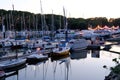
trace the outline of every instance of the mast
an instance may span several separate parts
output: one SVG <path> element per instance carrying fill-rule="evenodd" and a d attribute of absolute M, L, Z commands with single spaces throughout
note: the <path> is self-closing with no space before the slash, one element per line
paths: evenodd
<path fill-rule="evenodd" d="M 23 12 L 23 22 L 24 32 L 26 30 L 25 21 L 25 14 Z"/>
<path fill-rule="evenodd" d="M 11 16 L 11 20 L 12 18 L 11 23 L 12 23 L 11 26 L 13 29 L 11 30 L 14 30 L 14 20 L 13 15 L 14 9 L 14 5 L 12 4 Z"/>
<path fill-rule="evenodd" d="M 64 6 L 63 9 L 63 13 L 64 17 L 63 15 L 64 23 L 64 29 L 68 30 L 67 29 L 67 20 L 65 10 Z"/>
<path fill-rule="evenodd" d="M 29 32 L 31 30 L 30 27 L 30 21 L 31 23 L 30 18 L 30 14 L 29 17 L 29 21 L 28 19 L 29 22 L 28 27 L 29 25 L 29 30 L 28 28 Z"/>
<path fill-rule="evenodd" d="M 10 28 L 8 30 L 12 31 L 11 24 L 11 14 L 8 15 L 9 19 L 8 18 Z"/>
<path fill-rule="evenodd" d="M 9 30 L 8 27 L 8 23 L 9 25 L 8 20 L 8 15 L 6 13 L 6 23 L 7 21 L 6 27 L 6 31 Z"/>
<path fill-rule="evenodd" d="M 61 15 L 59 19 L 60 19 L 59 22 L 60 28 L 61 30 Z"/>
<path fill-rule="evenodd" d="M 2 17 L 2 27 L 3 37 L 5 40 L 5 28 L 4 21 L 4 17 Z"/>
<path fill-rule="evenodd" d="M 14 11 L 14 4 L 12 4 L 12 9 L 11 13 L 12 21 L 12 26 L 15 33 L 15 35 L 14 39 L 16 40 L 16 29 L 14 23 L 13 13 Z M 17 42 L 16 43 L 17 45 Z"/>
<path fill-rule="evenodd" d="M 33 27 L 32 31 L 33 33 L 33 38 L 36 39 L 35 27 L 34 29 L 35 25 L 35 15 L 34 14 L 32 15 L 33 21 L 32 25 Z"/>
<path fill-rule="evenodd" d="M 12 13 L 12 21 L 13 29 L 15 33 L 15 38 L 14 36 L 15 40 L 15 45 L 12 46 L 17 46 L 16 35 L 16 28 L 14 24 L 13 11 L 14 13 L 14 4 L 12 4 L 12 10 L 13 8 Z M 16 54 L 16 59 L 18 59 L 18 56 L 17 49 L 15 50 Z"/>
<path fill-rule="evenodd" d="M 31 30 L 30 25 L 31 27 L 30 22 L 30 16 L 29 14 L 28 26 L 27 37 L 27 39 L 30 39 L 30 32 Z"/>
<path fill-rule="evenodd" d="M 21 28 L 20 28 L 22 31 L 23 24 L 23 20 L 22 15 L 20 19 L 21 19 Z"/>
<path fill-rule="evenodd" d="M 51 40 L 53 40 L 54 34 L 54 20 L 53 9 L 52 12 L 52 16 L 51 20 L 52 18 L 51 22 L 52 20 L 52 24 L 51 35 Z"/>
<path fill-rule="evenodd" d="M 43 38 L 44 31 L 43 27 L 44 27 L 43 23 L 44 25 L 43 18 L 43 13 L 42 4 L 41 0 L 40 0 L 40 4 L 41 14 L 41 22 L 42 32 L 42 36 Z"/>
<path fill-rule="evenodd" d="M 38 17 L 36 13 L 35 20 L 35 25 L 36 31 L 35 29 L 36 33 L 36 38 L 38 38 Z"/>
<path fill-rule="evenodd" d="M 43 13 L 42 4 L 41 0 L 40 1 L 41 13 L 41 18 L 42 30 L 42 36 L 46 35 L 48 33 L 46 33 L 48 29 L 48 26 L 46 24 L 45 15 Z"/>
<path fill-rule="evenodd" d="M 63 15 L 64 23 L 65 35 L 65 39 L 67 43 L 68 40 L 68 31 L 67 24 L 67 20 L 65 10 L 64 6 L 63 8 L 63 12 L 64 16 Z"/>

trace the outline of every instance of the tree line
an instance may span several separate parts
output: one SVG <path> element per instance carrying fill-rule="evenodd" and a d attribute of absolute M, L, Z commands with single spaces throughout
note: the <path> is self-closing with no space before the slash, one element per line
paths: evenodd
<path fill-rule="evenodd" d="M 41 26 L 44 26 L 44 29 L 47 30 L 51 30 L 64 29 L 65 20 L 63 19 L 66 19 L 66 21 L 68 29 L 77 29 L 81 30 L 86 29 L 89 27 L 95 28 L 98 24 L 99 25 L 103 27 L 106 25 L 110 27 L 115 26 L 120 26 L 120 18 L 115 18 L 117 19 L 111 18 L 109 20 L 105 17 L 101 17 L 89 18 L 86 19 L 82 18 L 65 18 L 65 17 L 61 15 L 49 14 L 36 14 L 25 11 L 9 10 L 8 11 L 3 9 L 0 9 L 0 26 L 5 25 L 5 29 L 8 30 L 15 30 L 19 31 L 24 30 L 42 30 L 43 27 Z M 2 28 L 1 26 L 0 29 Z"/>

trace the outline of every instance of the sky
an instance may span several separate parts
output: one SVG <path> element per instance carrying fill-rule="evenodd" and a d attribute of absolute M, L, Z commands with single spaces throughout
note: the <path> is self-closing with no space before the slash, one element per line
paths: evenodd
<path fill-rule="evenodd" d="M 43 14 L 52 14 L 52 10 L 53 12 L 53 14 L 63 15 L 63 6 L 65 9 L 66 15 L 67 17 L 82 18 L 100 17 L 115 18 L 119 18 L 120 16 L 120 0 L 41 0 L 42 4 Z M 24 11 L 28 11 L 34 13 L 41 13 L 40 0 L 0 0 L 0 9 L 12 10 L 12 4 L 14 5 L 14 9 L 17 10 Z"/>

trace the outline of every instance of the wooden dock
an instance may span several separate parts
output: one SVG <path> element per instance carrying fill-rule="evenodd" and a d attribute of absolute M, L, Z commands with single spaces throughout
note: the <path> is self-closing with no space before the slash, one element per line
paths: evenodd
<path fill-rule="evenodd" d="M 106 50 L 104 51 L 106 51 L 118 54 L 120 54 L 120 52 L 112 51 L 108 50 L 110 51 Z"/>
<path fill-rule="evenodd" d="M 90 45 L 85 49 L 89 50 L 108 50 L 112 48 L 112 45 L 119 45 L 120 43 L 120 42 L 116 42 L 116 43 L 109 44 L 101 45 L 94 44 Z M 103 47 L 103 48 L 102 49 L 102 47 Z"/>

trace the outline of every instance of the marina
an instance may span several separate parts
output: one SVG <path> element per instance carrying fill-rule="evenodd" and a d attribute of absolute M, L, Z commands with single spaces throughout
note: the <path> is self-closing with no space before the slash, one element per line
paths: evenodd
<path fill-rule="evenodd" d="M 80 50 L 76 52 L 71 52 L 70 55 L 66 56 L 63 56 L 59 58 L 54 59 L 51 57 L 50 57 L 47 59 L 40 61 L 33 63 L 35 64 L 30 64 L 27 62 L 23 65 L 18 67 L 18 68 L 5 70 L 5 72 L 6 76 L 2 77 L 1 76 L 1 80 L 3 79 L 4 80 L 37 80 L 39 79 L 44 80 L 74 80 L 72 79 L 81 80 L 79 79 L 86 80 L 104 80 L 107 75 L 111 72 L 110 68 L 116 66 L 117 64 L 112 59 L 119 58 L 119 54 L 115 54 L 120 51 L 118 50 L 113 50 L 120 47 L 118 44 L 117 46 L 113 45 L 111 49 L 109 51 L 103 50 Z M 18 55 L 22 55 L 27 50 L 23 49 L 19 49 L 17 50 Z M 12 55 L 16 55 L 16 53 L 12 53 Z M 6 50 L 11 52 L 11 50 L 10 49 Z M 107 42 L 107 44 L 112 44 L 109 42 Z M 25 58 L 27 59 L 27 57 L 22 57 Z M 5 55 L 3 55 L 4 56 L 8 55 L 8 54 Z M 4 62 L 4 60 L 0 63 Z M 9 53 L 10 56 L 11 53 Z M 24 66 L 26 67 L 21 67 Z M 105 68 L 103 67 L 106 66 Z M 19 56 L 18 58 L 20 58 Z M 91 73 L 92 71 L 92 75 Z M 112 51 L 114 52 L 111 52 Z M 2 57 L 2 54 L 1 56 Z M 30 73 L 31 72 L 33 73 Z"/>
<path fill-rule="evenodd" d="M 85 1 L 85 3 L 81 1 L 77 1 L 71 0 L 69 2 L 65 0 L 38 0 L 34 1 L 26 0 L 25 1 L 21 0 L 20 2 L 11 0 L 10 2 L 3 1 L 4 3 L 0 5 L 0 63 L 0 80 L 120 80 L 120 26 L 120 18 L 114 18 L 108 15 L 114 11 L 114 15 L 119 13 L 113 10 L 117 9 L 115 4 L 113 7 L 113 2 L 110 6 L 102 3 L 106 1 L 101 1 L 96 3 L 96 1 Z M 98 8 L 98 3 L 104 4 Z M 98 17 L 93 15 L 99 13 Z M 89 14 L 91 18 L 86 18 Z M 107 14 L 106 17 L 102 15 Z M 84 9 L 82 4 L 80 3 L 84 4 Z M 5 9 L 3 9 L 7 6 L 9 6 Z M 24 11 L 21 11 L 23 7 Z M 79 17 L 75 17 L 78 15 L 79 13 Z M 86 2 L 89 3 L 90 4 L 86 4 Z M 8 3 L 12 5 L 11 7 Z M 18 9 L 20 5 L 20 10 Z M 110 8 L 110 13 L 108 13 Z M 75 14 L 73 17 L 73 12 Z M 95 6 L 96 8 L 94 11 Z M 119 7 L 119 5 L 116 6 Z M 93 13 L 90 12 L 95 12 Z"/>
<path fill-rule="evenodd" d="M 49 36 L 43 36 L 38 38 L 24 39 L 23 40 L 19 39 L 16 40 L 15 38 L 11 39 L 9 38 L 1 39 L 1 44 L 0 53 L 1 51 L 0 58 L 0 63 L 1 75 L 1 79 L 6 80 L 33 80 L 39 80 L 37 79 L 46 80 L 74 80 L 72 79 L 79 80 L 103 80 L 108 76 L 111 71 L 111 67 L 114 67 L 118 65 L 112 60 L 116 59 L 119 59 L 119 49 L 116 48 L 120 48 L 120 44 L 119 40 L 117 41 L 115 40 L 119 37 L 113 39 L 112 40 L 113 36 L 118 35 L 120 34 L 120 30 L 119 28 L 115 31 L 118 31 L 110 34 L 106 33 L 98 33 L 99 31 L 95 29 L 96 30 L 88 30 L 82 31 L 68 30 L 64 29 L 58 30 L 60 31 L 54 34 L 64 35 L 64 37 L 60 36 L 57 36 L 57 38 Z M 87 32 L 92 33 L 92 36 L 86 35 Z M 106 32 L 103 28 L 102 32 Z M 116 62 L 119 63 L 119 60 Z M 32 31 L 28 33 L 32 33 Z M 72 36 L 68 36 L 68 34 L 70 35 Z"/>

